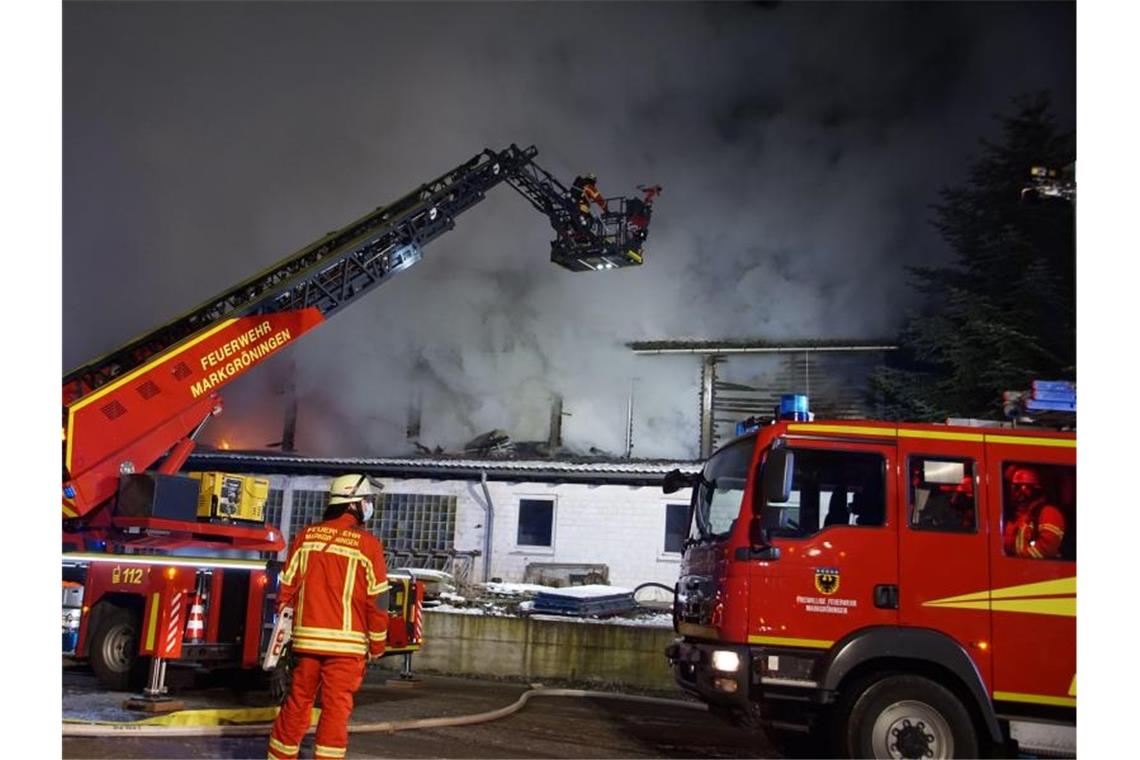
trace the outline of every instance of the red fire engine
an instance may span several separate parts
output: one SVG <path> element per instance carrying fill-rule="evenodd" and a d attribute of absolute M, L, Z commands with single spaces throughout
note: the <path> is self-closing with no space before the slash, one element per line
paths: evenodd
<path fill-rule="evenodd" d="M 63 506 L 64 579 L 84 584 L 76 657 L 89 659 L 102 684 L 120 689 L 140 680 L 149 666 L 148 697 L 162 695 L 168 661 L 250 669 L 260 661 L 273 626 L 276 566 L 264 558 L 285 547 L 279 531 L 260 518 L 244 521 L 238 513 L 198 508 L 207 484 L 227 481 L 220 473 L 197 479 L 178 475 L 206 422 L 223 408 L 219 388 L 296 341 L 303 334 L 421 259 L 423 246 L 454 227 L 456 218 L 501 183 L 509 184 L 548 218 L 557 235 L 551 245 L 551 261 L 571 271 L 592 271 L 641 265 L 650 201 L 638 201 L 639 216 L 628 212 L 626 198 L 610 198 L 606 215 L 582 219 L 568 188 L 532 161 L 538 150 L 513 145 L 502 151 L 487 150 L 391 204 L 379 208 L 152 331 L 66 374 L 63 379 Z M 422 583 L 394 576 L 387 654 L 407 653 L 420 647 Z M 244 489 L 243 479 L 230 477 L 233 497 Z"/>
<path fill-rule="evenodd" d="M 736 438 L 711 456 L 699 474 L 669 473 L 666 492 L 692 485 L 691 526 L 676 590 L 673 620 L 680 637 L 667 651 L 679 685 L 742 724 L 762 727 L 779 746 L 794 745 L 797 737 L 817 754 L 865 757 L 975 757 L 992 747 L 1062 747 L 1074 738 L 1076 703 L 1076 434 L 1038 429 L 851 421 L 809 421 L 805 400 L 775 422 Z"/>

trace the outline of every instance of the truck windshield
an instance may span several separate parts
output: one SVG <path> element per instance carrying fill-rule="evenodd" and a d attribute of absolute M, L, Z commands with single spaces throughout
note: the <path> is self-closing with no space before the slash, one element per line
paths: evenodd
<path fill-rule="evenodd" d="M 748 436 L 716 452 L 706 463 L 701 473 L 702 478 L 695 490 L 694 522 L 691 528 L 690 539 L 697 540 L 725 535 L 731 531 L 740 510 L 756 436 Z"/>

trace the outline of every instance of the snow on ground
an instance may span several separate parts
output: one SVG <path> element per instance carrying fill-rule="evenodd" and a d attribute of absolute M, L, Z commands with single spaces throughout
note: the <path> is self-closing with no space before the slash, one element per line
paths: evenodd
<path fill-rule="evenodd" d="M 502 617 L 525 617 L 530 619 L 543 621 L 647 627 L 672 628 L 672 615 L 665 613 L 643 614 L 637 617 L 610 616 L 606 617 L 586 617 L 545 614 L 524 614 L 530 603 L 525 602 L 518 607 L 522 615 L 514 614 L 502 607 L 491 605 L 480 607 L 459 607 L 448 604 L 442 604 L 425 608 L 429 611 L 448 614 L 469 615 L 482 615 Z"/>
<path fill-rule="evenodd" d="M 488 583 L 480 584 L 488 593 L 501 595 L 514 596 L 525 594 L 535 594 L 543 592 L 554 592 L 558 590 L 553 587 L 535 584 L 519 583 L 486 582 Z"/>
<path fill-rule="evenodd" d="M 644 627 L 673 628 L 672 614 L 656 613 L 648 616 L 631 618 L 615 616 L 601 618 L 597 617 L 583 617 L 540 614 L 527 615 L 529 619 L 556 622 L 564 622 Z"/>
<path fill-rule="evenodd" d="M 633 593 L 631 589 L 606 585 L 589 585 L 558 588 L 545 588 L 542 593 L 581 599 L 586 599 Z"/>
<path fill-rule="evenodd" d="M 514 596 L 521 595 L 534 595 L 540 593 L 550 594 L 583 599 L 632 593 L 632 589 L 621 587 L 600 584 L 565 587 L 555 587 L 535 584 L 521 583 L 501 583 L 489 582 L 481 585 L 489 594 Z"/>
<path fill-rule="evenodd" d="M 448 604 L 441 604 L 429 607 L 425 606 L 425 610 L 433 612 L 439 612 L 451 614 L 470 615 L 493 615 L 506 616 L 505 610 L 493 606 L 487 607 L 458 607 Z"/>

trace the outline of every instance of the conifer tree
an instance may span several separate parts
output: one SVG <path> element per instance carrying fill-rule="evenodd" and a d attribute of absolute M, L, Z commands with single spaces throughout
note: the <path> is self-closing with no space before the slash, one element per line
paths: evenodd
<path fill-rule="evenodd" d="M 1027 389 L 1032 379 L 1076 379 L 1076 299 L 1075 202 L 1053 198 L 1025 201 L 1020 191 L 1028 184 L 1032 166 L 1060 169 L 1075 161 L 1075 133 L 1060 129 L 1046 93 L 1014 99 L 1014 114 L 1001 117 L 1002 141 L 995 143 L 981 140 L 981 152 L 961 187 L 943 188 L 933 222 L 954 253 L 951 265 L 910 268 L 914 286 L 927 297 L 923 310 L 909 316 L 899 335 L 900 348 L 871 377 L 871 391 L 889 419 L 943 420 L 949 416 L 991 418 L 1000 415 L 1002 390 Z"/>

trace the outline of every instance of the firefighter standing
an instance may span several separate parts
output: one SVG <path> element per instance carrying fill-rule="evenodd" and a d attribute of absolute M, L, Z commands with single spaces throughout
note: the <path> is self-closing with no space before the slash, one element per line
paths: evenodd
<path fill-rule="evenodd" d="M 292 545 L 281 577 L 278 611 L 289 605 L 294 608 L 293 648 L 296 658 L 291 689 L 274 724 L 269 741 L 269 757 L 284 760 L 297 757 L 301 741 L 309 726 L 311 709 L 319 686 L 321 693 L 321 712 L 315 738 L 315 758 L 344 758 L 346 753 L 348 721 L 353 708 L 353 696 L 363 680 L 366 662 L 382 655 L 386 644 L 388 583 L 382 544 L 370 533 L 360 528 L 372 515 L 378 484 L 361 474 L 339 476 L 331 482 L 329 504 L 321 522 L 306 527 Z"/>
<path fill-rule="evenodd" d="M 1059 558 L 1061 554 L 1061 544 L 1065 534 L 1066 522 L 1061 510 L 1048 502 L 1038 472 L 1031 467 L 1019 467 L 1011 474 L 1011 501 L 1016 511 L 1012 519 L 1007 522 L 1004 529 L 1004 548 L 1007 555 L 1029 558 Z"/>

